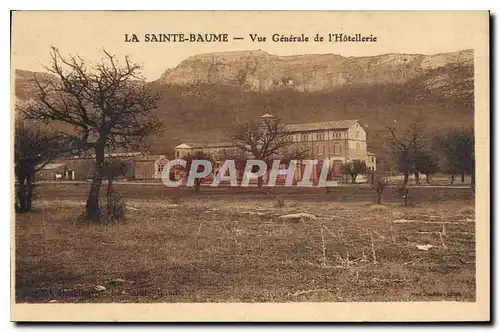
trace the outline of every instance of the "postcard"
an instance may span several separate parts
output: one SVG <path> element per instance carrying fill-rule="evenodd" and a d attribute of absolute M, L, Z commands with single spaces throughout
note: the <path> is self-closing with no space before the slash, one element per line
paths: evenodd
<path fill-rule="evenodd" d="M 490 321 L 490 196 L 489 11 L 12 11 L 12 167 L 11 304 L 13 321 L 228 322 L 300 321 L 347 322 Z"/>

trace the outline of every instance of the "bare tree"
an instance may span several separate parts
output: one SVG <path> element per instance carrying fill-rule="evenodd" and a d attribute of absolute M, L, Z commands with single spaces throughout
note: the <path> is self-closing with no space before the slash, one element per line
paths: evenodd
<path fill-rule="evenodd" d="M 17 212 L 25 212 L 30 211 L 32 206 L 33 190 L 35 179 L 35 174 L 46 165 L 64 153 L 71 150 L 71 142 L 69 142 L 49 128 L 43 128 L 40 124 L 21 120 L 16 120 L 15 127 L 14 159 L 15 165 L 15 175 L 17 184 L 16 193 L 16 203 L 15 207 Z"/>
<path fill-rule="evenodd" d="M 53 47 L 51 53 L 51 62 L 45 69 L 58 78 L 43 84 L 35 78 L 35 82 L 38 88 L 35 98 L 41 107 L 25 110 L 26 116 L 38 120 L 42 119 L 71 125 L 74 130 L 64 131 L 65 135 L 79 142 L 84 148 L 95 150 L 95 166 L 93 178 L 86 205 L 86 219 L 90 221 L 100 221 L 101 215 L 99 204 L 99 195 L 102 184 L 102 172 L 105 160 L 105 150 L 111 151 L 121 147 L 126 148 L 137 147 L 143 138 L 157 129 L 159 124 L 151 112 L 157 108 L 160 97 L 151 93 L 146 87 L 139 75 L 141 66 L 131 63 L 127 56 L 124 64 L 120 64 L 115 57 L 106 51 L 101 61 L 91 66 L 78 56 L 63 57 L 58 50 Z"/>
<path fill-rule="evenodd" d="M 388 184 L 388 179 L 379 175 L 380 176 L 377 176 L 371 188 L 377 192 L 377 204 L 381 204 L 381 199 L 383 191 Z"/>
<path fill-rule="evenodd" d="M 299 149 L 289 150 L 288 147 L 294 143 L 290 139 L 290 133 L 287 129 L 286 125 L 279 119 L 275 118 L 267 118 L 260 121 L 250 121 L 234 127 L 229 135 L 231 140 L 234 141 L 238 148 L 250 155 L 254 157 L 254 159 L 264 161 L 268 166 L 271 165 L 274 158 L 280 157 L 284 160 L 301 159 L 307 154 L 307 150 Z M 258 177 L 258 187 L 262 187 L 263 181 L 262 175 Z"/>

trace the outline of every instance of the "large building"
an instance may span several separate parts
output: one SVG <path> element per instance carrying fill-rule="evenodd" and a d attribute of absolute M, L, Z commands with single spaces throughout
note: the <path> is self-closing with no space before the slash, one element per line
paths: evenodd
<path fill-rule="evenodd" d="M 289 153 L 295 150 L 305 151 L 305 159 L 314 159 L 319 161 L 318 166 L 313 169 L 312 180 L 317 180 L 321 170 L 321 162 L 327 159 L 334 170 L 332 176 L 338 180 L 344 179 L 341 168 L 342 164 L 355 160 L 364 160 L 370 172 L 376 171 L 376 155 L 367 151 L 367 134 L 365 129 L 358 120 L 335 121 L 289 124 L 285 128 L 288 135 L 289 144 L 287 148 Z M 128 152 L 124 153 L 108 153 L 105 158 L 118 158 L 127 164 L 127 173 L 124 178 L 130 180 L 148 180 L 161 179 L 164 167 L 168 161 L 166 155 L 153 155 L 141 152 Z M 87 155 L 69 158 L 45 166 L 37 176 L 40 180 L 86 180 L 92 178 L 94 163 L 94 156 Z M 181 159 L 201 153 L 210 155 L 215 162 L 214 173 L 218 170 L 224 160 L 238 156 L 242 157 L 242 151 L 232 142 L 214 142 L 210 143 L 184 143 L 177 145 L 174 149 L 174 159 Z M 303 164 L 299 161 L 295 175 L 295 180 L 301 180 L 304 169 Z M 262 116 L 262 120 L 266 121 L 274 119 L 272 115 L 266 114 Z M 243 159 L 250 159 L 253 157 L 246 152 Z M 359 176 L 357 181 L 366 181 L 366 177 Z M 237 171 L 240 177 L 243 171 L 240 166 Z"/>
<path fill-rule="evenodd" d="M 363 160 L 372 171 L 376 171 L 376 165 L 375 154 L 367 152 L 367 134 L 365 130 L 358 120 L 343 120 L 339 121 L 335 121 L 293 124 L 287 125 L 287 129 L 290 133 L 290 140 L 298 147 L 307 151 L 309 156 L 313 159 L 322 160 L 328 159 L 335 167 L 340 169 L 341 164 L 355 160 Z"/>
<path fill-rule="evenodd" d="M 328 159 L 333 168 L 336 177 L 342 177 L 341 164 L 355 160 L 364 160 L 370 172 L 376 171 L 376 155 L 367 151 L 367 133 L 365 129 L 358 120 L 341 120 L 339 121 L 333 121 L 293 124 L 286 125 L 286 129 L 289 133 L 289 139 L 291 143 L 288 148 L 290 150 L 298 149 L 302 151 L 306 151 L 307 159 L 325 160 Z M 200 143 L 182 143 L 174 148 L 176 158 L 181 158 L 201 152 L 215 156 L 222 151 L 237 150 L 237 147 L 232 143 L 212 143 L 208 144 Z M 261 117 L 263 120 L 275 118 L 271 114 L 266 114 Z M 360 176 L 360 181 L 364 178 Z"/>

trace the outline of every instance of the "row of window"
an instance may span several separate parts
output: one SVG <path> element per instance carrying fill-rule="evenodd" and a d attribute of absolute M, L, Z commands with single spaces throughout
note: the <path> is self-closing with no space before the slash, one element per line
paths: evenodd
<path fill-rule="evenodd" d="M 342 145 L 340 144 L 334 144 L 333 147 L 333 153 L 334 155 L 338 155 L 342 153 Z M 323 144 L 317 146 L 315 151 L 317 155 L 324 155 L 325 153 L 325 147 Z M 356 154 L 359 155 L 360 155 L 361 151 L 361 148 L 359 143 L 357 143 L 356 146 Z M 372 163 L 374 162 L 374 158 L 372 156 Z"/>
<path fill-rule="evenodd" d="M 309 141 L 309 140 L 314 138 L 314 134 L 301 134 L 300 137 L 300 141 Z M 315 135 L 315 140 L 318 141 L 328 139 L 328 137 L 326 133 L 318 133 L 316 134 Z M 342 133 L 334 133 L 331 138 L 340 139 L 342 138 Z M 288 141 L 294 141 L 294 136 L 292 135 L 290 135 L 288 139 L 290 140 Z"/>
<path fill-rule="evenodd" d="M 333 154 L 338 155 L 342 153 L 342 148 L 341 144 L 334 144 L 333 147 Z M 316 148 L 316 154 L 319 155 L 324 155 L 325 153 L 325 146 L 323 145 L 318 145 Z"/>
<path fill-rule="evenodd" d="M 336 143 L 332 145 L 333 151 L 331 152 L 335 155 L 339 155 L 342 154 L 342 146 L 340 143 Z M 315 151 L 317 155 L 324 155 L 325 153 L 325 146 L 322 144 L 316 147 L 316 151 Z M 358 142 L 356 145 L 356 154 L 360 156 L 360 145 Z M 159 165 L 158 168 L 158 172 L 161 173 L 162 169 L 160 171 L 160 166 L 163 167 L 163 165 Z M 179 158 L 179 151 L 176 151 L 177 158 Z M 372 163 L 374 162 L 374 158 L 372 156 Z"/>

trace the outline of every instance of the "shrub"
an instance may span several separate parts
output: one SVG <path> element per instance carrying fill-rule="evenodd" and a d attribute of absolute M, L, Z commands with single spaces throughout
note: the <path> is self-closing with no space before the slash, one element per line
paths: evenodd
<path fill-rule="evenodd" d="M 112 193 L 106 197 L 106 202 L 101 206 L 104 206 L 106 213 L 103 221 L 108 222 L 117 221 L 121 221 L 125 219 L 126 210 L 125 203 L 123 199 L 118 193 Z"/>
<path fill-rule="evenodd" d="M 284 200 L 281 196 L 278 196 L 276 202 L 276 207 L 279 208 L 284 208 L 285 205 Z"/>

